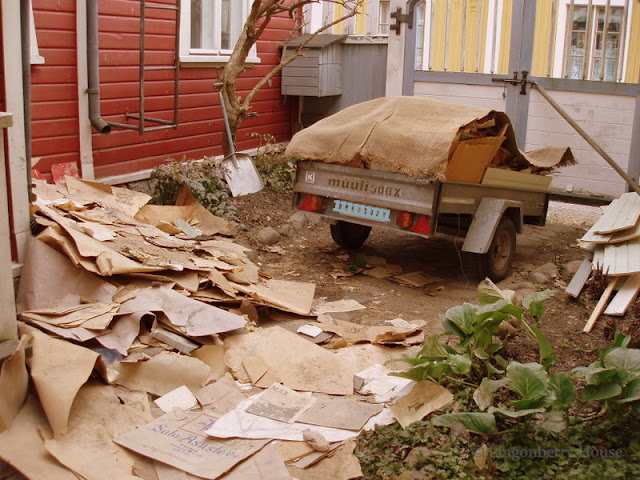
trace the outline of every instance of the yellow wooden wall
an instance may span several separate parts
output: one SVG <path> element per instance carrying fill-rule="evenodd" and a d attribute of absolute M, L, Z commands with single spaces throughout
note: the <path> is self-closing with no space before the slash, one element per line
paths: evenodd
<path fill-rule="evenodd" d="M 531 72 L 533 76 L 553 76 L 553 62 L 550 67 L 549 69 L 549 53 L 550 43 L 555 44 L 555 39 L 550 38 L 551 32 L 556 32 L 556 26 L 552 25 L 553 0 L 537 0 L 534 36 L 534 41 L 532 65 Z M 555 48 L 552 56 L 555 57 Z"/>
<path fill-rule="evenodd" d="M 454 0 L 450 2 L 449 27 L 447 31 L 447 0 L 434 0 L 435 5 L 433 26 L 432 69 L 437 70 L 458 71 L 474 72 L 476 65 L 476 48 L 478 33 L 478 24 L 480 22 L 479 71 L 483 70 L 486 45 L 485 40 L 487 33 L 487 25 L 489 13 L 487 0 L 466 0 L 466 29 L 464 21 L 464 0 Z M 466 34 L 464 50 L 464 66 L 462 59 L 462 44 L 463 30 Z M 427 2 L 426 9 L 427 22 L 430 14 L 431 3 Z M 445 52 L 447 61 L 445 66 Z"/>
<path fill-rule="evenodd" d="M 640 83 L 640 2 L 632 2 L 633 5 L 632 18 L 631 24 L 627 35 L 630 35 L 628 60 L 626 74 L 624 80 L 627 83 Z"/>

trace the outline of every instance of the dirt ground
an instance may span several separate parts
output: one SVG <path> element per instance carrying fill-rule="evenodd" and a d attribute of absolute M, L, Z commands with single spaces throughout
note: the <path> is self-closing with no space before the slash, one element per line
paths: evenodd
<path fill-rule="evenodd" d="M 242 228 L 235 240 L 255 249 L 255 260 L 264 272 L 276 278 L 316 282 L 316 297 L 324 297 L 328 300 L 353 299 L 364 305 L 366 309 L 331 316 L 359 324 L 378 325 L 395 318 L 426 321 L 425 334 L 441 333 L 439 316 L 452 306 L 475 301 L 478 279 L 474 273 L 472 258 L 460 251 L 462 240 L 445 237 L 427 239 L 382 229 L 374 229 L 363 247 L 357 251 L 347 251 L 337 246 L 330 236 L 328 223 L 316 221 L 292 225 L 291 194 L 277 193 L 266 189 L 261 192 L 236 199 Z M 545 227 L 526 226 L 523 234 L 518 235 L 516 254 L 511 274 L 497 285 L 501 288 L 516 290 L 519 296 L 549 288 L 557 291 L 553 298 L 546 302 L 546 314 L 542 327 L 560 357 L 556 367 L 562 370 L 589 363 L 597 358 L 598 351 L 611 341 L 616 326 L 626 332 L 640 324 L 637 307 L 630 310 L 625 317 L 616 319 L 602 316 L 590 334 L 583 333 L 582 329 L 595 305 L 604 285 L 585 291 L 576 299 L 569 298 L 563 291 L 572 276 L 567 273 L 567 263 L 585 258 L 585 252 L 578 247 L 577 241 L 601 214 L 598 206 L 575 205 L 552 200 Z M 364 258 L 370 264 L 399 265 L 404 273 L 421 271 L 440 280 L 420 288 L 403 286 L 388 278 L 375 278 L 362 274 L 350 274 L 348 268 Z M 510 358 L 524 362 L 537 360 L 537 347 L 523 334 L 516 334 L 507 344 L 505 353 Z M 555 264 L 559 273 L 545 285 L 531 282 L 531 273 L 545 264 Z M 275 244 L 267 246 L 258 239 L 258 232 L 266 226 L 287 233 Z"/>

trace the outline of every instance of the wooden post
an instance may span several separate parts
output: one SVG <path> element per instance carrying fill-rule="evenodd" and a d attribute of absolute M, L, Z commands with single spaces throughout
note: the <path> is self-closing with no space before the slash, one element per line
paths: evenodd
<path fill-rule="evenodd" d="M 0 274 L 3 279 L 0 283 L 0 342 L 17 337 L 17 328 L 12 268 L 11 249 L 10 230 L 8 218 L 9 218 L 9 207 L 7 191 L 7 176 L 5 170 L 4 147 L 4 128 L 11 126 L 12 122 L 12 117 L 10 113 L 1 112 L 0 115 Z"/>

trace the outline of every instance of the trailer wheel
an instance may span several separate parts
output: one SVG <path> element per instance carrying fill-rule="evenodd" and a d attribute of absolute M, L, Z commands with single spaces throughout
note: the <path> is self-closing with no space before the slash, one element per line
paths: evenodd
<path fill-rule="evenodd" d="M 484 254 L 476 254 L 476 270 L 480 278 L 488 277 L 493 281 L 497 282 L 505 278 L 510 271 L 515 253 L 516 243 L 516 230 L 512 219 L 504 215 L 499 222 L 488 251 Z"/>
<path fill-rule="evenodd" d="M 371 230 L 371 227 L 338 220 L 335 224 L 330 225 L 330 229 L 331 235 L 336 244 L 347 249 L 356 249 L 362 246 L 367 239 Z"/>

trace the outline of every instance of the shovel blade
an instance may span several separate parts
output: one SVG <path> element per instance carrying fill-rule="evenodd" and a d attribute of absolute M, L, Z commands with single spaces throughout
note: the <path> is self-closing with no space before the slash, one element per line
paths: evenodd
<path fill-rule="evenodd" d="M 223 159 L 222 164 L 225 180 L 228 185 L 233 197 L 254 193 L 260 191 L 264 186 L 261 178 L 250 155 L 234 153 L 229 155 Z"/>

